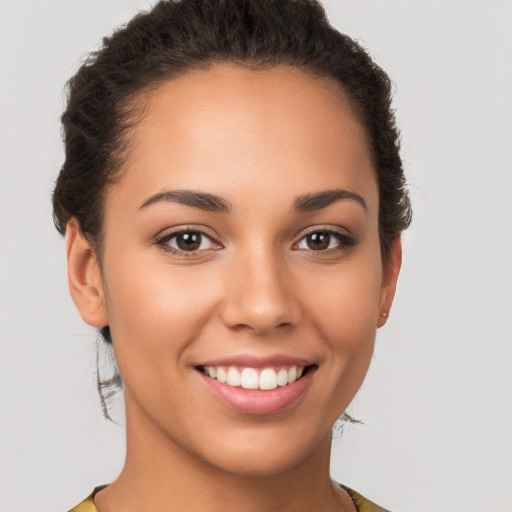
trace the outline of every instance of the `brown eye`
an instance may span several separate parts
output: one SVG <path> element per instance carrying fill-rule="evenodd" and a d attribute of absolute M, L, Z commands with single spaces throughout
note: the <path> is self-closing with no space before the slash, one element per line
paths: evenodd
<path fill-rule="evenodd" d="M 192 251 L 197 250 L 201 245 L 202 234 L 195 232 L 183 232 L 185 233 L 180 233 L 175 236 L 176 242 L 176 246 L 181 250 L 188 251 Z"/>
<path fill-rule="evenodd" d="M 309 249 L 314 250 L 325 250 L 329 248 L 331 239 L 331 234 L 326 232 L 316 232 L 310 234 L 306 236 L 306 243 Z"/>
<path fill-rule="evenodd" d="M 352 237 L 335 231 L 325 230 L 320 230 L 311 232 L 303 237 L 297 244 L 298 249 L 310 251 L 323 252 L 341 250 L 351 247 L 355 243 Z"/>
<path fill-rule="evenodd" d="M 200 231 L 190 230 L 184 230 L 178 232 L 170 233 L 157 241 L 158 245 L 166 246 L 172 251 L 180 253 L 190 253 L 219 248 L 217 244 L 207 235 Z"/>

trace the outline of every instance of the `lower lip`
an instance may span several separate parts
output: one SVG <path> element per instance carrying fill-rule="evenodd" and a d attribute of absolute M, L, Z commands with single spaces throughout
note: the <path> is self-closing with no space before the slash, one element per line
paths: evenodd
<path fill-rule="evenodd" d="M 241 413 L 257 415 L 266 415 L 280 412 L 288 408 L 298 401 L 304 394 L 313 374 L 315 373 L 316 368 L 312 367 L 305 375 L 293 383 L 270 390 L 250 390 L 239 387 L 233 387 L 209 377 L 198 370 L 198 374 L 209 389 L 222 403 L 235 410 Z"/>

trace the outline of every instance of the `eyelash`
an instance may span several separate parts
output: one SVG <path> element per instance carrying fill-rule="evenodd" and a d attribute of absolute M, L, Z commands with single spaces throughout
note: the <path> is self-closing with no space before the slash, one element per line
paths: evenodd
<path fill-rule="evenodd" d="M 304 249 L 310 253 L 317 255 L 332 255 L 344 252 L 356 245 L 355 239 L 351 236 L 329 228 L 316 228 L 304 234 L 296 244 L 294 244 L 294 247 L 298 245 L 309 236 L 316 234 L 326 234 L 336 239 L 339 244 L 339 246 L 332 248 L 328 248 L 324 250 Z"/>
<path fill-rule="evenodd" d="M 156 239 L 155 243 L 164 250 L 182 258 L 197 257 L 198 253 L 206 251 L 216 250 L 218 249 L 207 249 L 188 251 L 182 250 L 170 246 L 169 242 L 181 234 L 197 234 L 207 239 L 212 243 L 218 245 L 221 249 L 221 245 L 213 239 L 213 237 L 204 231 L 198 228 L 189 228 L 185 228 L 179 229 L 166 234 Z"/>
<path fill-rule="evenodd" d="M 173 254 L 179 257 L 185 258 L 196 257 L 205 251 L 219 250 L 218 248 L 212 249 L 199 249 L 188 251 L 169 246 L 169 242 L 181 234 L 198 234 L 202 237 L 207 238 L 212 244 L 216 244 L 221 248 L 223 247 L 211 237 L 213 236 L 198 228 L 182 228 L 155 239 L 155 243 L 164 250 Z M 355 239 L 348 235 L 332 229 L 324 228 L 317 228 L 304 234 L 293 246 L 297 250 L 302 250 L 298 248 L 299 244 L 309 236 L 316 234 L 326 234 L 338 240 L 339 246 L 334 248 L 329 248 L 322 250 L 302 249 L 310 253 L 318 255 L 331 255 L 343 252 L 353 247 L 356 243 Z"/>

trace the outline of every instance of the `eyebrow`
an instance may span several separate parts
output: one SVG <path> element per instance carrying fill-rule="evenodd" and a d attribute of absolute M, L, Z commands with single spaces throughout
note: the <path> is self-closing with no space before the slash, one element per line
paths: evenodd
<path fill-rule="evenodd" d="M 367 213 L 367 205 L 363 197 L 358 194 L 342 189 L 334 189 L 310 194 L 302 195 L 297 198 L 294 204 L 293 210 L 297 212 L 308 212 L 323 209 L 340 200 L 353 200 L 360 204 Z"/>
<path fill-rule="evenodd" d="M 172 202 L 194 207 L 207 211 L 228 213 L 232 210 L 230 203 L 224 199 L 216 195 L 201 192 L 185 190 L 175 190 L 171 191 L 166 191 L 150 196 L 139 208 L 139 210 L 146 208 L 153 204 L 160 202 Z"/>
<path fill-rule="evenodd" d="M 227 213 L 231 212 L 232 208 L 230 203 L 221 197 L 216 195 L 207 193 L 187 190 L 174 190 L 170 191 L 164 191 L 153 195 L 146 200 L 138 209 L 141 210 L 146 208 L 153 204 L 161 202 L 172 202 L 194 207 L 207 211 Z M 367 212 L 367 206 L 363 197 L 355 193 L 342 189 L 335 189 L 298 196 L 294 203 L 292 210 L 298 212 L 308 212 L 323 209 L 338 201 L 345 200 L 352 200 L 358 202 Z"/>

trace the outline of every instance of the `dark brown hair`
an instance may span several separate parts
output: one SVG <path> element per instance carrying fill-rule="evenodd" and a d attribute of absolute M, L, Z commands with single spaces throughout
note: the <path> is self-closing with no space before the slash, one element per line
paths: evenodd
<path fill-rule="evenodd" d="M 320 3 L 315 0 L 161 0 L 148 12 L 138 14 L 126 25 L 104 40 L 101 48 L 90 55 L 74 76 L 68 81 L 68 102 L 62 120 L 65 149 L 65 160 L 57 180 L 53 196 L 54 222 L 59 232 L 64 235 L 69 218 L 75 218 L 91 245 L 100 253 L 105 192 L 118 177 L 130 148 L 129 131 L 137 117 L 137 99 L 140 93 L 193 69 L 206 69 L 214 64 L 227 62 L 256 70 L 281 65 L 293 66 L 318 77 L 328 77 L 337 81 L 358 115 L 367 132 L 379 187 L 379 232 L 382 256 L 385 260 L 393 242 L 411 222 L 411 212 L 399 150 L 399 137 L 391 104 L 391 86 L 389 78 L 360 45 L 331 26 Z M 111 342 L 108 326 L 102 330 L 104 338 Z"/>

